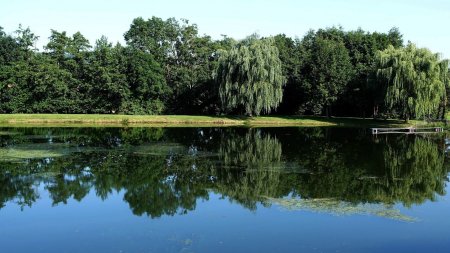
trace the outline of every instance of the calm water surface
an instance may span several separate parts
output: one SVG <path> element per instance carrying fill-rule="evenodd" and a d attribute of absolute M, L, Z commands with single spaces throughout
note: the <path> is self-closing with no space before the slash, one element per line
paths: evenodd
<path fill-rule="evenodd" d="M 450 252 L 450 205 L 448 180 L 450 168 L 446 152 L 445 134 L 428 136 L 396 135 L 373 137 L 367 129 L 323 128 L 83 128 L 0 128 L 0 252 L 58 252 L 333 252 Z"/>

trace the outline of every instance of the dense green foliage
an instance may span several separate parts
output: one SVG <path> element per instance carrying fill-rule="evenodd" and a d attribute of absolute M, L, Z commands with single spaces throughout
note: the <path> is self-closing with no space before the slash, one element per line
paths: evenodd
<path fill-rule="evenodd" d="M 309 111 L 315 114 L 321 114 L 325 110 L 328 117 L 330 106 L 335 103 L 339 96 L 343 94 L 347 84 L 350 80 L 353 73 L 348 50 L 345 47 L 342 37 L 334 36 L 327 38 L 327 34 L 315 33 L 311 31 L 305 36 L 300 45 L 301 54 L 303 63 L 300 70 L 301 76 L 299 77 L 301 89 L 304 97 L 300 107 L 301 112 Z"/>
<path fill-rule="evenodd" d="M 147 114 L 244 114 L 248 115 L 271 114 L 293 114 L 374 117 L 432 118 L 443 117 L 447 105 L 448 63 L 426 49 L 417 48 L 411 44 L 404 46 L 402 36 L 395 27 L 386 33 L 368 32 L 362 30 L 346 31 L 339 27 L 326 28 L 308 32 L 303 38 L 293 39 L 281 34 L 265 39 L 254 35 L 238 42 L 226 36 L 219 40 L 199 34 L 197 26 L 184 19 L 164 19 L 153 17 L 146 20 L 142 18 L 135 18 L 124 35 L 126 45 L 112 45 L 104 35 L 92 45 L 80 32 L 70 35 L 63 31 L 52 30 L 42 53 L 34 47 L 38 37 L 28 28 L 19 27 L 13 34 L 7 34 L 0 26 L 0 113 L 62 113 Z M 401 77 L 394 72 L 399 67 L 408 72 Z M 393 66 L 393 62 L 400 57 L 403 65 Z M 408 89 L 398 87 L 407 83 Z"/>

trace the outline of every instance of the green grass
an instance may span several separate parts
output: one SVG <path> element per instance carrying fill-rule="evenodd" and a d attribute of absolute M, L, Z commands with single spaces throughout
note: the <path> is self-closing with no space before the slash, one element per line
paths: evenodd
<path fill-rule="evenodd" d="M 198 116 L 178 115 L 117 115 L 95 114 L 0 114 L 0 126 L 25 126 L 30 125 L 35 126 L 39 125 L 40 126 L 52 125 L 59 126 L 113 126 L 145 126 L 149 125 L 154 126 L 172 126 L 183 125 L 187 126 L 192 125 L 198 126 L 199 125 L 224 125 L 228 126 L 233 125 L 242 125 L 244 121 L 225 117 Z"/>
<path fill-rule="evenodd" d="M 94 114 L 0 114 L 0 126 L 15 126 L 19 127 L 26 126 L 56 126 L 60 127 L 69 126 L 130 126 L 137 127 L 141 126 L 164 127 L 172 127 L 181 126 L 185 127 L 194 126 L 246 126 L 250 127 L 279 126 L 303 126 L 307 127 L 318 126 L 381 127 L 395 127 L 419 125 L 423 125 L 426 123 L 419 121 L 411 121 L 407 124 L 399 120 L 381 120 L 354 118 L 339 118 L 291 116 L 263 116 L 255 117 L 233 116 L 203 116 L 181 115 L 116 115 Z"/>

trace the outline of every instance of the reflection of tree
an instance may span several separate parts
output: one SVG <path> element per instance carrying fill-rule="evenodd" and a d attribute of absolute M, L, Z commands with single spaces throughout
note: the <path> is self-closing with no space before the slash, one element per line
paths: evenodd
<path fill-rule="evenodd" d="M 124 190 L 124 199 L 129 205 L 134 214 L 139 215 L 145 214 L 155 218 L 164 215 L 172 215 L 194 209 L 198 198 L 208 198 L 208 187 L 201 183 L 208 183 L 209 176 L 201 171 L 192 170 L 192 159 L 176 158 L 172 165 L 168 168 L 166 156 L 143 156 L 113 151 L 106 153 L 102 152 L 98 153 L 79 154 L 70 161 L 73 165 L 68 169 L 66 168 L 63 175 L 58 175 L 52 183 L 47 188 L 50 193 L 54 203 L 63 202 L 70 197 L 77 199 L 84 197 L 91 188 L 95 189 L 96 193 L 100 198 L 105 199 L 114 191 Z M 79 163 L 83 161 L 89 161 L 89 166 Z M 61 170 L 62 168 L 52 168 L 52 170 Z"/>
<path fill-rule="evenodd" d="M 244 135 L 232 135 L 228 134 L 224 136 L 219 148 L 219 157 L 225 168 L 217 171 L 217 175 L 218 181 L 215 187 L 219 192 L 226 195 L 247 207 L 255 210 L 257 201 L 264 201 L 264 196 L 279 196 L 280 182 L 281 175 L 279 169 L 281 165 L 282 148 L 280 142 L 275 138 L 269 135 L 263 135 L 260 130 L 251 129 Z"/>
<path fill-rule="evenodd" d="M 207 184 L 209 179 L 208 175 L 203 173 L 203 171 L 197 171 L 192 168 L 193 164 L 189 159 L 178 158 L 169 168 L 165 157 L 129 157 L 127 162 L 133 164 L 133 168 L 127 171 L 127 177 L 124 182 L 123 187 L 126 191 L 124 198 L 129 204 L 134 213 L 140 215 L 145 213 L 153 217 L 158 217 L 162 215 L 173 215 L 177 213 L 184 213 L 195 208 L 197 198 L 208 198 Z"/>
<path fill-rule="evenodd" d="M 430 138 L 410 136 L 391 136 L 374 141 L 363 131 L 340 129 L 306 128 L 274 129 L 164 129 L 106 129 L 102 137 L 99 129 L 88 130 L 82 129 L 71 131 L 52 132 L 54 142 L 63 143 L 69 141 L 74 145 L 80 147 L 79 151 L 48 159 L 27 159 L 25 163 L 0 162 L 0 208 L 8 201 L 14 201 L 23 206 L 32 204 L 39 196 L 37 189 L 40 184 L 49 192 L 54 204 L 65 203 L 71 198 L 81 201 L 90 191 L 94 191 L 103 200 L 114 192 L 121 191 L 134 214 L 155 217 L 185 213 L 196 208 L 197 199 L 207 199 L 211 190 L 254 211 L 258 203 L 271 204 L 270 199 L 279 199 L 287 197 L 299 197 L 304 200 L 327 199 L 355 206 L 366 203 L 389 205 L 400 203 L 408 205 L 434 199 L 436 194 L 444 194 L 448 170 L 444 161 L 444 156 L 435 140 Z M 17 141 L 9 135 L 5 145 L 21 145 L 31 141 L 19 135 Z M 28 130 L 27 135 L 38 135 L 38 130 Z M 41 143 L 50 144 L 39 139 L 34 145 Z"/>
<path fill-rule="evenodd" d="M 19 175 L 16 171 L 16 164 L 0 163 L 0 209 L 4 207 L 5 203 L 9 201 L 13 201 L 17 203 L 20 207 L 30 206 L 37 200 L 39 196 L 36 190 L 35 183 L 35 179 L 31 177 L 22 176 L 23 170 Z"/>
<path fill-rule="evenodd" d="M 296 158 L 299 167 L 308 168 L 306 172 L 297 175 L 297 183 L 293 192 L 305 198 L 334 198 L 355 203 L 379 203 L 392 204 L 400 202 L 408 206 L 414 203 L 420 204 L 427 200 L 433 200 L 436 194 L 444 194 L 445 183 L 447 178 L 448 169 L 445 164 L 445 159 L 436 142 L 429 138 L 417 136 L 393 136 L 380 140 L 376 143 L 368 139 L 351 144 L 351 148 L 329 139 L 324 141 L 322 137 L 305 144 L 312 150 L 301 152 Z M 317 147 L 323 148 L 323 152 L 316 152 Z M 321 161 L 333 161 L 325 164 Z"/>
<path fill-rule="evenodd" d="M 385 165 L 386 175 L 378 180 L 378 187 L 370 192 L 372 194 L 372 198 L 382 202 L 387 202 L 402 201 L 405 205 L 410 205 L 414 203 L 421 203 L 427 200 L 434 200 L 436 194 L 445 195 L 445 179 L 448 172 L 445 162 L 444 154 L 440 151 L 438 145 L 429 138 L 421 137 L 415 138 L 399 138 L 386 144 L 384 151 Z"/>
<path fill-rule="evenodd" d="M 92 175 L 84 170 L 86 168 L 74 166 L 70 163 L 72 160 L 61 159 L 52 164 L 51 169 L 52 171 L 56 172 L 52 179 L 47 182 L 45 187 L 48 191 L 52 200 L 54 205 L 61 203 L 66 204 L 68 199 L 72 197 L 77 201 L 81 201 L 89 192 L 92 186 L 93 182 L 93 175 Z"/>
<path fill-rule="evenodd" d="M 20 143 L 28 143 L 31 141 L 41 143 L 45 142 L 50 143 L 59 143 L 70 144 L 82 147 L 88 146 L 91 147 L 98 147 L 113 148 L 120 147 L 123 145 L 137 145 L 153 141 L 160 141 L 164 135 L 164 128 L 12 128 L 10 129 L 5 129 L 7 132 L 14 133 L 14 135 L 0 135 L 0 147 L 8 147 Z"/>
<path fill-rule="evenodd" d="M 234 135 L 227 135 L 222 141 L 219 149 L 219 153 L 225 166 L 232 166 L 243 167 L 247 170 L 253 170 L 270 169 L 281 161 L 282 149 L 281 144 L 277 139 L 272 137 L 269 135 L 262 136 L 261 130 L 250 129 L 244 136 Z"/>

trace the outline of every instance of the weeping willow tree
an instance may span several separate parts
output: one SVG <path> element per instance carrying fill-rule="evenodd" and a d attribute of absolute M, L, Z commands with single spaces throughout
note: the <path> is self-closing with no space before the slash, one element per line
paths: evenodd
<path fill-rule="evenodd" d="M 226 111 L 236 109 L 250 116 L 269 112 L 278 107 L 282 100 L 283 88 L 286 80 L 282 74 L 282 64 L 279 58 L 279 53 L 273 38 L 258 39 L 257 36 L 252 36 L 239 43 L 229 51 L 222 52 L 216 72 L 216 80 L 219 85 L 219 93 L 223 109 Z"/>
<path fill-rule="evenodd" d="M 391 46 L 385 50 L 378 52 L 376 59 L 378 69 L 377 74 L 379 78 L 386 82 L 385 93 L 385 101 L 388 111 L 397 111 L 403 119 L 432 117 L 437 114 L 440 103 L 446 100 L 446 86 L 448 83 L 448 60 L 440 60 L 439 55 L 433 53 L 429 50 L 425 48 L 417 48 L 414 44 L 410 43 L 404 48 L 395 48 Z"/>

